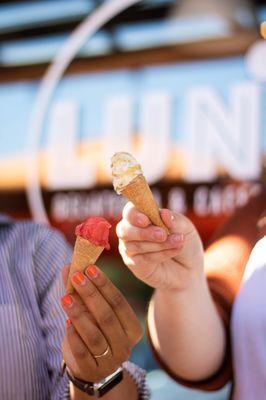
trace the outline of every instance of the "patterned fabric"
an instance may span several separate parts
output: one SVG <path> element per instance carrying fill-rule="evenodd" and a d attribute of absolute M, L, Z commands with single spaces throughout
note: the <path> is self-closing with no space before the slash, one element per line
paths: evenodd
<path fill-rule="evenodd" d="M 64 292 L 63 285 L 60 278 L 60 271 L 63 265 L 70 262 L 72 251 L 61 234 L 42 225 L 29 222 L 15 222 L 0 214 L 0 399 L 11 400 L 59 400 L 69 399 L 69 382 L 67 376 L 60 377 L 61 353 L 61 343 L 64 333 L 66 317 L 61 309 L 60 300 Z M 136 366 L 130 365 L 131 374 L 138 385 L 141 400 L 148 400 L 145 382 L 145 374 Z"/>

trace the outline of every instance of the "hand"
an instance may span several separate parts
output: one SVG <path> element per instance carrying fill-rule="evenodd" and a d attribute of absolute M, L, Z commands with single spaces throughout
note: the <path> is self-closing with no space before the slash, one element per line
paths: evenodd
<path fill-rule="evenodd" d="M 72 278 L 72 282 L 75 289 L 75 293 L 70 295 L 65 295 L 61 300 L 62 306 L 69 318 L 66 325 L 66 334 L 62 346 L 63 357 L 72 374 L 76 377 L 85 381 L 97 382 L 103 379 L 115 371 L 123 362 L 128 360 L 131 350 L 141 338 L 142 334 L 142 330 L 139 322 L 135 314 L 120 291 L 114 286 L 104 273 L 99 270 L 96 266 L 89 266 L 84 274 L 79 272 L 75 273 Z M 65 266 L 62 273 L 65 284 L 66 283 L 69 270 L 69 266 Z M 105 353 L 107 350 L 107 354 L 98 358 L 94 357 Z"/>
<path fill-rule="evenodd" d="M 190 220 L 183 215 L 174 213 L 166 209 L 160 210 L 161 218 L 170 231 L 169 237 L 165 230 L 154 226 L 146 216 L 138 211 L 131 203 L 127 203 L 123 211 L 123 217 L 117 226 L 117 233 L 119 240 L 119 250 L 124 262 L 136 277 L 154 288 L 176 290 L 185 290 L 192 281 L 194 277 L 203 273 L 203 249 L 201 241 L 196 229 Z"/>

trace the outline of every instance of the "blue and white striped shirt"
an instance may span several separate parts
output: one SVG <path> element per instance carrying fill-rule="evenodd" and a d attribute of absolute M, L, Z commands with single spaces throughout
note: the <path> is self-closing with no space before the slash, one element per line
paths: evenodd
<path fill-rule="evenodd" d="M 60 277 L 60 271 L 63 265 L 70 262 L 72 252 L 62 235 L 56 231 L 42 225 L 31 222 L 14 222 L 7 217 L 0 215 L 0 400 L 61 400 L 69 398 L 69 383 L 66 376 L 60 377 L 61 351 L 61 343 L 64 335 L 66 318 L 60 305 L 60 299 L 65 292 Z M 125 363 L 125 367 L 129 370 L 137 384 L 141 400 L 149 399 L 143 371 L 130 363 Z"/>

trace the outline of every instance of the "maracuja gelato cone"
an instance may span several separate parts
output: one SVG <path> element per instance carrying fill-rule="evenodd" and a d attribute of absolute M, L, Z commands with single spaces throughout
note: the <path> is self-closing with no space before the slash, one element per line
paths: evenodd
<path fill-rule="evenodd" d="M 120 152 L 113 155 L 111 163 L 112 173 L 114 178 L 113 182 L 116 192 L 123 195 L 134 204 L 137 209 L 148 217 L 154 225 L 161 227 L 169 233 L 168 229 L 163 222 L 160 216 L 159 209 L 149 186 L 142 172 L 141 167 L 130 153 Z"/>
<path fill-rule="evenodd" d="M 109 249 L 110 248 L 108 240 L 109 234 L 109 230 L 111 226 L 104 218 L 100 217 L 93 217 L 88 219 L 84 222 L 76 227 L 75 232 L 77 236 L 74 249 L 67 285 L 66 292 L 69 293 L 73 293 L 73 287 L 71 282 L 71 278 L 74 273 L 78 271 L 84 272 L 87 267 L 95 263 L 104 249 Z"/>

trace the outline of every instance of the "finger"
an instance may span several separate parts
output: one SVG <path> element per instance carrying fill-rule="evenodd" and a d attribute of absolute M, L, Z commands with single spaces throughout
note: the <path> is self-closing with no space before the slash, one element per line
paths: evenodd
<path fill-rule="evenodd" d="M 152 225 L 145 228 L 134 227 L 134 226 L 127 223 L 126 221 L 122 220 L 117 225 L 116 231 L 118 238 L 124 241 L 144 241 L 159 242 L 157 243 L 164 242 L 167 238 L 167 234 L 165 230 L 161 228 Z"/>
<path fill-rule="evenodd" d="M 97 363 L 95 359 L 77 332 L 71 320 L 66 320 L 66 336 L 68 347 L 71 352 L 70 356 L 74 356 L 74 360 L 68 356 L 69 351 L 65 352 L 70 360 L 64 359 L 73 374 L 75 376 L 81 379 L 85 379 L 85 378 L 81 371 L 95 370 L 97 367 Z"/>
<path fill-rule="evenodd" d="M 116 354 L 122 343 L 126 343 L 127 338 L 117 317 L 110 305 L 102 295 L 95 285 L 88 279 L 88 277 L 80 272 L 76 272 L 72 277 L 72 283 L 75 289 L 88 309 L 93 315 L 100 329 L 110 346 L 113 354 Z"/>
<path fill-rule="evenodd" d="M 172 249 L 179 248 L 184 239 L 184 235 L 176 233 L 169 236 L 166 241 L 162 243 L 146 242 L 142 242 L 134 241 L 126 242 L 119 239 L 119 249 L 120 253 L 126 252 L 129 256 L 133 256 L 139 254 L 155 252 Z"/>
<path fill-rule="evenodd" d="M 125 333 L 129 340 L 130 346 L 134 346 L 140 339 L 142 335 L 142 329 L 140 324 L 133 310 L 122 294 L 100 269 L 93 265 L 91 265 L 86 269 L 85 273 L 97 288 L 108 303 L 109 304 L 119 320 L 122 326 Z"/>
<path fill-rule="evenodd" d="M 63 267 L 61 271 L 61 276 L 65 287 L 66 287 L 69 273 L 70 268 L 70 264 L 68 264 L 64 266 Z"/>
<path fill-rule="evenodd" d="M 65 295 L 61 300 L 62 307 L 72 322 L 77 332 L 93 356 L 94 355 L 101 354 L 108 348 L 108 343 L 104 336 L 98 327 L 92 322 L 88 312 L 75 301 L 74 296 L 70 295 Z"/>
<path fill-rule="evenodd" d="M 133 271 L 137 276 L 139 272 L 135 269 L 137 269 L 141 270 L 141 268 L 149 267 L 152 265 L 157 265 L 164 262 L 165 261 L 177 256 L 182 250 L 183 246 L 181 244 L 180 248 L 173 249 L 160 251 L 161 252 L 147 253 L 141 254 L 134 256 L 131 257 L 126 254 L 124 256 L 126 264 L 129 268 L 135 270 Z"/>
<path fill-rule="evenodd" d="M 139 211 L 137 209 L 131 202 L 128 202 L 125 206 L 122 214 L 124 219 L 130 224 L 137 227 L 146 227 L 152 224 L 151 223 L 151 222 L 147 216 Z"/>

